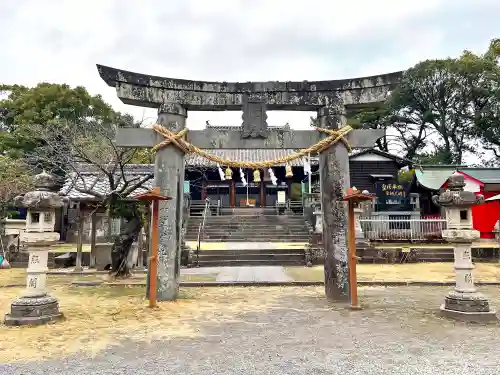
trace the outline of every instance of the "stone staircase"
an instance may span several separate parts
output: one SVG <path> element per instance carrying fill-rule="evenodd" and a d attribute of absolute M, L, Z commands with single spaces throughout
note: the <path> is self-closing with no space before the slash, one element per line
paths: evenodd
<path fill-rule="evenodd" d="M 206 216 L 205 225 L 202 237 L 202 242 L 303 242 L 307 243 L 309 240 L 309 230 L 302 216 L 286 215 L 223 215 L 219 216 Z M 187 227 L 185 241 L 196 241 L 198 236 L 198 227 L 204 218 L 192 216 L 189 219 Z"/>
<path fill-rule="evenodd" d="M 305 264 L 305 256 L 304 249 L 300 248 L 294 249 L 289 249 L 264 248 L 260 249 L 223 250 L 200 250 L 198 258 L 195 254 L 193 261 L 200 267 L 233 266 L 241 266 L 290 265 L 296 265 L 300 266 Z"/>
<path fill-rule="evenodd" d="M 200 250 L 198 254 L 194 251 L 193 262 L 200 266 L 237 266 L 260 265 L 305 265 L 305 248 L 309 241 L 310 236 L 309 229 L 302 215 L 277 215 L 263 214 L 257 210 L 248 209 L 217 216 L 206 216 L 205 224 L 201 239 L 204 244 L 213 245 L 210 249 Z M 196 242 L 198 237 L 198 230 L 203 217 L 191 216 L 188 221 L 185 236 L 186 242 Z M 285 248 L 281 247 L 285 243 L 289 244 Z"/>

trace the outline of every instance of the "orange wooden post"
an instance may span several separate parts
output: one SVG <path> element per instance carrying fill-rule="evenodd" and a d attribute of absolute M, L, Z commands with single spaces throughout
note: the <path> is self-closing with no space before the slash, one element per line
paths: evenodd
<path fill-rule="evenodd" d="M 159 201 L 164 200 L 170 200 L 171 198 L 160 194 L 159 188 L 153 188 L 151 191 L 143 194 L 135 195 L 135 199 L 147 201 L 152 203 L 151 242 L 151 255 L 149 258 L 149 307 L 153 308 L 156 306 L 157 298 L 157 286 L 156 288 L 157 281 L 158 259 L 158 237 L 159 215 Z"/>
<path fill-rule="evenodd" d="M 351 308 L 354 309 L 359 308 L 357 294 L 357 272 L 356 268 L 357 262 L 355 236 L 354 204 L 354 200 L 349 200 L 348 203 L 348 254 L 349 284 L 350 298 Z"/>
<path fill-rule="evenodd" d="M 357 285 L 357 273 L 356 269 L 357 263 L 356 247 L 355 232 L 355 221 L 354 212 L 355 204 L 363 201 L 372 200 L 375 198 L 372 194 L 362 193 L 357 190 L 350 188 L 347 193 L 347 195 L 343 197 L 343 200 L 348 202 L 348 259 L 349 281 L 349 286 L 350 308 L 354 310 L 361 309 L 360 305 L 358 304 Z"/>

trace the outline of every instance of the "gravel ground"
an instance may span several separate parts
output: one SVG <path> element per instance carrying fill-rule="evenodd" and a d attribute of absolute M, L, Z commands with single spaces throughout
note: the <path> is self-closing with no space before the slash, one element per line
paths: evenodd
<path fill-rule="evenodd" d="M 436 315 L 438 308 L 449 288 L 434 287 L 362 288 L 359 293 L 366 309 L 352 313 L 342 305 L 326 303 L 321 287 L 295 288 L 290 287 L 282 291 L 272 308 L 261 312 L 244 313 L 231 321 L 213 320 L 200 326 L 200 338 L 177 338 L 149 343 L 126 342 L 94 357 L 74 356 L 60 360 L 52 360 L 0 366 L 0 375 L 26 374 L 33 375 L 55 373 L 59 375 L 100 374 L 140 375 L 145 374 L 274 374 L 278 375 L 293 374 L 375 374 L 440 374 L 500 374 L 500 357 L 497 352 L 500 345 L 500 324 L 480 325 L 449 321 Z M 480 290 L 490 297 L 493 304 L 500 307 L 500 289 L 491 287 L 485 287 Z M 260 288 L 261 293 L 273 293 L 273 288 Z"/>

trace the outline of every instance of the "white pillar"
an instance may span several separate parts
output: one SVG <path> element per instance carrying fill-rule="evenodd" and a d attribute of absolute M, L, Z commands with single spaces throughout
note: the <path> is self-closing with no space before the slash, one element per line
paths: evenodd
<path fill-rule="evenodd" d="M 47 263 L 48 265 L 48 257 L 49 251 L 46 249 L 32 247 L 28 249 L 29 253 L 29 262 L 28 262 L 26 290 L 23 294 L 24 297 L 41 297 L 46 295 L 46 274 L 48 270 Z"/>
<path fill-rule="evenodd" d="M 470 244 L 460 243 L 456 243 L 454 250 L 454 265 L 456 276 L 456 282 L 455 291 L 462 293 L 475 293 L 476 290 L 472 273 L 474 266 L 472 262 L 471 253 L 471 248 Z"/>
<path fill-rule="evenodd" d="M 358 239 L 364 239 L 364 235 L 360 221 L 360 217 L 363 211 L 362 209 L 358 208 L 354 208 L 355 231 L 355 238 Z"/>

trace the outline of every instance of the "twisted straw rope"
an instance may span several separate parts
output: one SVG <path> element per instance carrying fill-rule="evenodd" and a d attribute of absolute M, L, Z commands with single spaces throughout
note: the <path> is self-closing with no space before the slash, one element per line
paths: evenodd
<path fill-rule="evenodd" d="M 319 153 L 340 141 L 344 143 L 349 152 L 352 150 L 345 137 L 352 129 L 350 125 L 337 130 L 316 127 L 316 130 L 328 134 L 328 137 L 305 149 L 302 149 L 292 155 L 288 155 L 284 157 L 276 159 L 257 162 L 237 161 L 230 160 L 205 151 L 195 146 L 183 139 L 188 130 L 184 129 L 177 133 L 173 132 L 158 124 L 154 124 L 153 130 L 165 137 L 165 141 L 162 142 L 153 147 L 154 152 L 173 144 L 186 153 L 194 153 L 220 165 L 225 165 L 229 167 L 239 168 L 262 169 L 282 164 L 286 164 L 292 161 L 303 157 L 311 153 Z"/>

